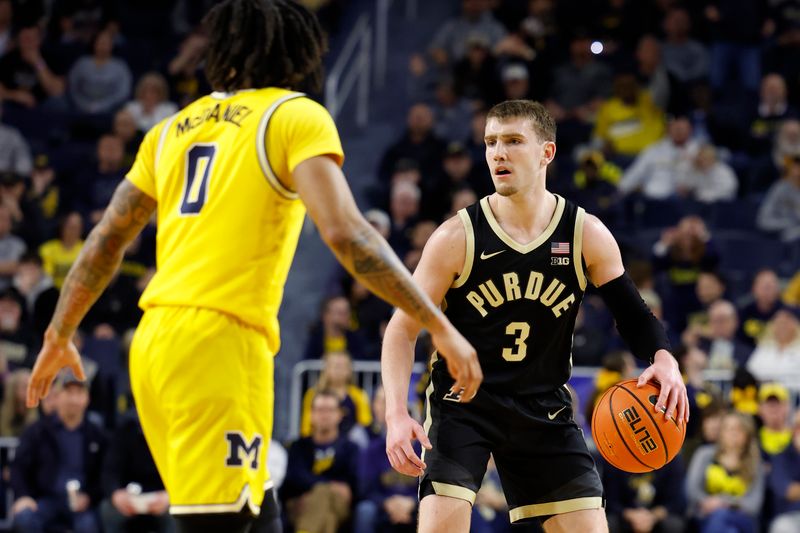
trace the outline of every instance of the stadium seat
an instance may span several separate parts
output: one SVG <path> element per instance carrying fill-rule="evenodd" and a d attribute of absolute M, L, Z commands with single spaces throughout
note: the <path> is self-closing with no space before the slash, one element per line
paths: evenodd
<path fill-rule="evenodd" d="M 780 271 L 785 267 L 784 261 L 788 260 L 788 249 L 786 245 L 771 236 L 755 232 L 735 231 L 719 231 L 714 233 L 714 239 L 717 245 L 721 259 L 721 266 L 724 271 L 732 271 L 747 274 L 752 274 L 758 270 L 767 267 Z"/>
<path fill-rule="evenodd" d="M 755 227 L 755 222 L 760 202 L 760 198 L 756 197 L 748 198 L 726 202 L 719 202 L 712 205 L 709 220 L 709 224 L 712 229 L 725 230 L 753 230 Z"/>

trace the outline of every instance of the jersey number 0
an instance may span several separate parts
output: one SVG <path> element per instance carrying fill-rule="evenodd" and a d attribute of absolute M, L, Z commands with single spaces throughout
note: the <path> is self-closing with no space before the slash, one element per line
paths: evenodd
<path fill-rule="evenodd" d="M 217 148 L 215 144 L 193 144 L 187 152 L 186 157 L 186 171 L 184 189 L 180 209 L 180 215 L 198 215 L 207 201 L 208 184 Z"/>

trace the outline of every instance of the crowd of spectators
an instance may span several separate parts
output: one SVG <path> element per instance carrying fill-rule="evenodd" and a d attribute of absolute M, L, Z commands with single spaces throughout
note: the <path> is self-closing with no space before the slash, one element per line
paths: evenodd
<path fill-rule="evenodd" d="M 800 116 L 800 64 L 795 58 L 800 28 L 796 2 L 777 0 L 682 2 L 542 0 L 520 1 L 462 0 L 459 13 L 439 26 L 427 48 L 409 57 L 409 105 L 404 128 L 384 151 L 369 191 L 369 219 L 413 271 L 428 235 L 441 221 L 493 190 L 485 169 L 482 138 L 488 108 L 507 98 L 532 98 L 544 102 L 557 123 L 557 155 L 548 175 L 548 188 L 578 203 L 605 222 L 619 239 L 626 264 L 645 300 L 666 328 L 686 376 L 693 413 L 684 454 L 655 474 L 627 475 L 598 459 L 606 491 L 611 532 L 751 531 L 788 532 L 798 527 L 800 474 L 795 463 L 800 444 L 792 421 L 800 367 L 800 200 Z M 332 276 L 331 291 L 305 357 L 339 358 L 338 349 L 351 346 L 354 360 L 378 360 L 379 350 L 375 340 L 390 315 L 366 303 L 350 277 L 338 269 Z M 590 289 L 576 324 L 573 353 L 574 364 L 604 368 L 596 376 L 596 396 L 611 384 L 637 372 L 600 299 Z M 358 528 L 369 518 L 381 527 L 356 531 L 403 531 L 408 526 L 404 487 L 398 487 L 395 501 L 382 507 L 394 524 L 375 516 L 374 490 L 352 508 Z M 507 531 L 503 497 L 490 464 L 484 495 L 475 502 L 473 530 Z M 347 330 L 319 338 L 319 331 L 332 331 L 332 299 Z M 338 394 L 344 416 L 352 412 L 352 394 Z M 416 360 L 427 362 L 426 341 L 422 338 Z M 593 397 L 581 397 L 582 408 L 592 412 Z M 793 464 L 776 471 L 771 464 Z"/>
<path fill-rule="evenodd" d="M 628 475 L 599 462 L 606 488 L 611 531 L 764 531 L 779 533 L 800 530 L 800 418 L 793 414 L 800 367 L 800 22 L 797 0 L 465 0 L 452 2 L 455 15 L 442 23 L 427 47 L 408 57 L 408 84 L 395 86 L 413 101 L 382 156 L 368 189 L 367 219 L 390 243 L 412 271 L 437 224 L 493 190 L 485 169 L 483 135 L 488 107 L 510 97 L 542 100 L 558 123 L 558 154 L 548 176 L 548 187 L 600 217 L 618 237 L 628 269 L 649 306 L 665 325 L 686 376 L 693 413 L 683 454 L 666 468 L 653 474 Z M 65 276 L 114 189 L 130 167 L 145 131 L 209 90 L 201 69 L 205 39 L 197 24 L 213 1 L 0 0 L 0 371 L 3 375 L 0 436 L 21 438 L 14 460 L 3 454 L 0 488 L 13 488 L 11 514 L 19 531 L 39 531 L 54 524 L 76 531 L 172 531 L 167 498 L 146 447 L 126 383 L 124 350 L 141 313 L 135 305 L 154 269 L 154 226 L 149 227 L 127 252 L 119 274 L 87 318 L 77 341 L 92 379 L 87 386 L 63 375 L 39 411 L 26 410 L 23 402 L 30 367 Z M 270 454 L 288 525 L 306 531 L 414 531 L 416 481 L 393 472 L 386 458 L 383 395 L 379 388 L 372 397 L 359 388 L 352 362 L 378 359 L 383 331 L 393 310 L 337 268 L 302 357 L 325 360 L 322 375 L 304 394 L 300 438 Z M 597 367 L 596 391 L 637 371 L 600 299 L 589 290 L 578 319 L 574 340 L 574 364 Z M 508 531 L 507 514 L 497 472 L 490 464 L 472 513 L 474 531 Z M 327 31 L 336 33 L 344 1 L 306 1 L 320 12 Z M 722 388 L 703 379 L 709 369 L 733 376 Z M 431 344 L 424 334 L 417 344 L 417 361 L 427 361 Z M 580 397 L 581 409 L 592 409 L 592 397 Z"/>

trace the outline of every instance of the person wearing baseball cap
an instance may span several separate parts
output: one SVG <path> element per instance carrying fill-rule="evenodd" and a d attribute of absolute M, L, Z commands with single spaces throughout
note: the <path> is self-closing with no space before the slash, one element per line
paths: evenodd
<path fill-rule="evenodd" d="M 759 445 L 766 459 L 783 452 L 792 440 L 792 432 L 789 422 L 789 392 L 785 386 L 775 381 L 761 384 L 758 394 L 759 405 L 758 415 L 763 424 L 759 431 Z"/>

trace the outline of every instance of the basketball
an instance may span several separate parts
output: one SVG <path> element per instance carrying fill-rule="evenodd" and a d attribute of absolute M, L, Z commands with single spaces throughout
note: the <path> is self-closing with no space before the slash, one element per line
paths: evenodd
<path fill-rule="evenodd" d="M 654 406 L 660 393 L 660 386 L 649 381 L 643 388 L 637 388 L 637 379 L 631 379 L 615 384 L 603 394 L 595 408 L 592 419 L 592 434 L 598 450 L 607 461 L 618 469 L 632 473 L 643 473 L 659 469 L 672 460 L 678 453 L 684 441 L 686 428 L 684 421 L 667 420 L 664 414 L 654 412 Z"/>

